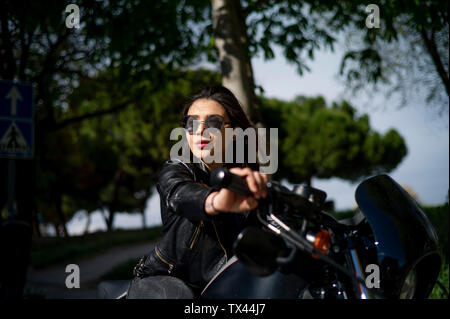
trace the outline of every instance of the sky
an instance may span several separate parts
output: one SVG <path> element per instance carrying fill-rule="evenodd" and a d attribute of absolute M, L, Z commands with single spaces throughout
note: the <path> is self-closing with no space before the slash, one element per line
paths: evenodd
<path fill-rule="evenodd" d="M 287 63 L 279 50 L 275 49 L 275 59 L 267 61 L 260 57 L 253 57 L 252 64 L 256 83 L 264 88 L 266 97 L 273 97 L 289 101 L 298 95 L 313 96 L 322 95 L 328 103 L 340 100 L 343 96 L 361 113 L 369 113 L 371 127 L 380 133 L 384 133 L 391 128 L 396 129 L 405 140 L 408 148 L 408 154 L 401 164 L 393 171 L 388 174 L 401 185 L 406 185 L 416 193 L 420 202 L 426 205 L 437 205 L 446 202 L 449 186 L 449 122 L 448 115 L 440 117 L 421 99 L 417 99 L 400 108 L 392 101 L 386 100 L 382 94 L 375 98 L 372 103 L 361 103 L 361 98 L 344 95 L 345 88 L 342 80 L 337 77 L 339 66 L 343 52 L 339 47 L 333 52 L 318 52 L 314 60 L 309 63 L 310 71 L 301 76 L 297 73 L 294 65 Z M 343 210 L 355 207 L 354 193 L 358 184 L 354 184 L 335 178 L 328 180 L 313 179 L 312 183 L 314 187 L 324 190 L 328 194 L 328 198 L 334 201 L 336 209 Z M 161 225 L 159 197 L 155 191 L 153 196 L 148 200 L 146 211 L 147 226 Z M 116 215 L 114 226 L 121 228 L 140 228 L 142 224 L 141 214 L 120 213 Z M 79 234 L 84 228 L 86 221 L 86 214 L 80 210 L 67 225 L 69 233 L 73 235 Z M 107 228 L 99 212 L 94 212 L 91 217 L 89 232 Z"/>
<path fill-rule="evenodd" d="M 256 82 L 264 88 L 266 96 L 289 100 L 298 95 L 315 96 L 320 95 L 324 96 L 328 103 L 339 100 L 344 96 L 360 113 L 369 113 L 371 128 L 383 134 L 391 128 L 396 129 L 405 140 L 408 148 L 408 154 L 401 164 L 389 175 L 400 184 L 409 186 L 417 195 L 421 203 L 431 205 L 443 203 L 446 199 L 449 187 L 449 121 L 448 116 L 442 117 L 437 116 L 436 111 L 427 106 L 423 100 L 415 100 L 400 108 L 394 101 L 389 101 L 383 96 L 376 97 L 372 105 L 368 103 L 366 98 L 355 98 L 344 94 L 345 88 L 342 81 L 337 78 L 340 63 L 343 51 L 337 49 L 334 53 L 328 52 L 319 52 L 314 61 L 309 64 L 311 71 L 301 77 L 297 74 L 294 66 L 287 63 L 281 56 L 279 50 L 275 60 L 267 61 L 260 59 L 253 59 L 253 65 Z M 357 184 L 352 184 L 338 179 L 324 180 L 314 179 L 313 186 L 324 190 L 328 193 L 328 197 L 334 200 L 337 209 L 344 209 L 351 208 L 355 205 L 354 194 Z"/>

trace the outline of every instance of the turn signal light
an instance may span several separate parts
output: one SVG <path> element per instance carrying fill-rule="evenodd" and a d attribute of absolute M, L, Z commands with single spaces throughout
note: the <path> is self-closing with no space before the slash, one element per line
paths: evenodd
<path fill-rule="evenodd" d="M 320 229 L 315 235 L 314 243 L 313 244 L 316 250 L 317 250 L 322 253 L 322 254 L 327 255 L 331 246 L 331 237 L 330 233 L 326 230 L 324 229 Z M 320 259 L 319 258 L 318 256 L 313 254 L 312 257 L 316 259 Z"/>

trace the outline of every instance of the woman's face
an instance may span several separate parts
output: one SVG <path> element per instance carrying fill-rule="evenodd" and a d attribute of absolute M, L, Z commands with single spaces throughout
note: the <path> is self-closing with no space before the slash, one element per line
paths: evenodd
<path fill-rule="evenodd" d="M 217 102 L 211 99 L 198 99 L 190 107 L 187 114 L 189 116 L 194 116 L 197 121 L 201 121 L 198 125 L 194 125 L 194 130 L 192 134 L 186 133 L 190 148 L 192 152 L 197 158 L 202 159 L 209 155 L 215 154 L 209 150 L 205 149 L 206 145 L 211 142 L 215 147 L 215 143 L 219 137 L 218 135 L 208 131 L 204 133 L 205 127 L 205 121 L 209 115 L 219 115 L 223 120 L 223 125 L 220 131 L 221 135 L 222 145 L 222 155 L 225 147 L 224 143 L 225 141 L 225 127 L 230 127 L 230 124 L 224 124 L 230 122 L 230 119 L 224 107 Z"/>

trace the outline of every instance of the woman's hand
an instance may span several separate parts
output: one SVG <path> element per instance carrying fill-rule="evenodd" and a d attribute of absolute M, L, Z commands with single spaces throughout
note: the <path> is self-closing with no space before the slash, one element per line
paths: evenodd
<path fill-rule="evenodd" d="M 249 168 L 231 168 L 230 172 L 244 178 L 246 180 L 249 190 L 254 194 L 251 196 L 245 196 L 237 194 L 227 189 L 223 188 L 217 192 L 213 192 L 206 198 L 205 205 L 205 213 L 212 215 L 216 215 L 220 212 L 228 212 L 239 213 L 254 209 L 258 206 L 258 199 L 267 197 L 266 186 L 268 179 L 267 175 L 262 174 L 258 171 L 253 171 Z"/>

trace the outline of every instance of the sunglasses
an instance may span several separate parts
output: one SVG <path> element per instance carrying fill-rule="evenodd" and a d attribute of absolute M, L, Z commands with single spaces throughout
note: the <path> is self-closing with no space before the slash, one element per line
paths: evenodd
<path fill-rule="evenodd" d="M 190 115 L 186 116 L 183 122 L 184 126 L 184 127 L 188 132 L 189 134 L 193 134 L 194 130 L 194 121 L 196 121 L 196 125 L 199 125 L 199 123 L 203 122 L 205 125 L 205 129 L 212 128 L 221 130 L 224 124 L 229 124 L 232 122 L 224 122 L 224 120 L 222 116 L 215 114 L 211 114 L 213 115 L 208 115 L 205 120 L 205 121 L 199 121 L 196 116 Z"/>

